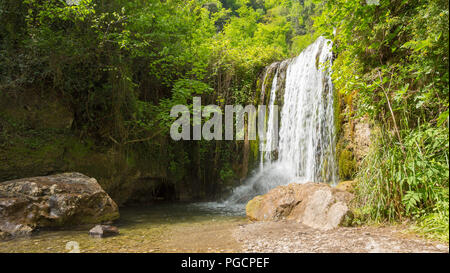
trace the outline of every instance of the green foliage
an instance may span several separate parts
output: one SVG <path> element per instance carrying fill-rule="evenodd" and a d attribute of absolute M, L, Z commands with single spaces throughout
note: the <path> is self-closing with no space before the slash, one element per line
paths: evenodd
<path fill-rule="evenodd" d="M 335 0 L 326 2 L 324 12 L 316 20 L 316 26 L 320 31 L 334 39 L 336 46 L 336 52 L 339 57 L 334 66 L 336 86 L 342 94 L 347 94 L 357 90 L 359 99 L 359 107 L 361 114 L 368 114 L 377 119 L 386 119 L 387 99 L 391 103 L 391 107 L 395 112 L 407 115 L 410 122 L 415 122 L 419 119 L 426 120 L 439 118 L 444 119 L 448 108 L 448 97 L 449 93 L 448 80 L 448 1 L 417 1 L 413 3 L 406 1 L 380 1 L 380 6 L 362 4 L 358 1 L 346 1 Z M 333 28 L 336 34 L 332 35 Z"/>
<path fill-rule="evenodd" d="M 425 125 L 416 129 L 402 132 L 405 136 L 404 143 L 404 153 L 398 144 L 388 143 L 394 141 L 387 136 L 383 136 L 377 146 L 373 146 L 373 151 L 368 155 L 363 163 L 363 167 L 358 176 L 359 183 L 357 193 L 360 204 L 365 207 L 366 214 L 366 220 L 381 221 L 385 219 L 391 221 L 406 218 L 411 218 L 418 221 L 418 226 L 426 228 L 431 231 L 435 228 L 440 232 L 446 229 L 448 232 L 449 172 L 449 137 L 447 129 L 430 127 Z M 431 228 L 432 223 L 439 224 Z"/>
<path fill-rule="evenodd" d="M 309 34 L 307 34 L 303 35 L 297 36 L 293 38 L 292 49 L 293 52 L 300 52 L 302 51 L 312 43 L 313 43 L 316 38 L 318 38 L 313 35 Z"/>
<path fill-rule="evenodd" d="M 191 106 L 192 96 L 201 96 L 204 105 L 217 102 L 221 107 L 227 104 L 247 104 L 257 102 L 255 82 L 264 67 L 298 52 L 308 41 L 294 38 L 298 35 L 305 35 L 311 26 L 310 16 L 316 8 L 310 1 L 278 0 L 265 1 L 257 0 L 179 0 L 111 1 L 83 0 L 74 5 L 58 0 L 2 0 L 0 6 L 0 94 L 14 98 L 25 98 L 27 90 L 35 90 L 43 99 L 56 100 L 48 94 L 56 94 L 57 100 L 63 102 L 73 119 L 68 130 L 82 140 L 92 139 L 94 148 L 111 151 L 115 160 L 97 160 L 103 169 L 110 171 L 104 164 L 111 161 L 116 179 L 102 180 L 111 189 L 119 190 L 123 180 L 135 181 L 134 173 L 138 165 L 143 176 L 149 167 L 141 166 L 139 162 L 156 161 L 167 173 L 160 179 L 171 182 L 188 181 L 201 193 L 221 191 L 214 182 L 230 185 L 236 177 L 236 165 L 242 164 L 242 150 L 237 143 L 177 143 L 173 149 L 167 133 L 173 120 L 169 115 L 172 106 L 179 104 Z M 1 133 L 1 141 L 10 142 L 19 130 L 29 130 L 25 127 L 2 126 L 8 122 L 0 120 L 0 128 L 9 128 Z M 95 165 L 85 169 L 94 176 L 109 177 L 97 172 Z M 124 196 L 128 196 L 133 187 L 128 182 Z M 32 146 L 40 150 L 38 143 Z M 148 159 L 148 153 L 155 155 Z M 67 160 L 79 160 L 74 157 Z"/>
<path fill-rule="evenodd" d="M 313 21 L 316 29 L 333 40 L 337 57 L 333 65 L 333 78 L 335 87 L 342 96 L 352 98 L 357 113 L 348 113 L 357 117 L 366 116 L 377 122 L 381 129 L 370 154 L 366 158 L 358 174 L 360 186 L 357 193 L 362 213 L 361 220 L 372 220 L 379 221 L 409 218 L 416 220 L 418 230 L 430 232 L 440 238 L 448 239 L 448 147 L 449 135 L 448 130 L 449 82 L 448 61 L 449 41 L 448 32 L 449 24 L 448 1 L 431 1 L 427 0 L 413 1 L 379 1 L 380 5 L 369 5 L 361 1 L 327 0 L 323 5 L 323 12 Z"/>
<path fill-rule="evenodd" d="M 339 151 L 339 156 L 338 160 L 339 164 L 339 175 L 341 179 L 350 179 L 354 176 L 356 169 L 356 161 L 353 157 L 353 155 L 351 151 L 345 149 L 341 151 Z"/>
<path fill-rule="evenodd" d="M 443 199 L 438 201 L 432 212 L 423 216 L 419 219 L 418 223 L 413 229 L 418 232 L 432 239 L 436 239 L 448 242 L 449 240 L 449 204 L 448 200 Z M 448 188 L 447 190 L 447 197 L 448 195 Z"/>
<path fill-rule="evenodd" d="M 168 132 L 173 121 L 177 119 L 177 118 L 170 117 L 170 112 L 173 106 L 178 105 L 185 105 L 190 109 L 190 113 L 193 114 L 192 97 L 198 97 L 212 93 L 213 89 L 206 84 L 202 82 L 194 80 L 182 79 L 176 82 L 172 90 L 172 97 L 169 99 L 161 99 L 158 106 L 154 107 L 154 109 L 158 114 L 156 119 L 159 123 L 159 126 L 164 129 L 165 132 Z"/>
<path fill-rule="evenodd" d="M 233 178 L 235 176 L 233 171 L 227 163 L 220 171 L 219 176 L 222 181 L 228 181 Z"/>

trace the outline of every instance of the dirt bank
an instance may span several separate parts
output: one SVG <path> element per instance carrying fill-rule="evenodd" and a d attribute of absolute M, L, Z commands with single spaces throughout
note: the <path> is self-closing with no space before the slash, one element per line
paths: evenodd
<path fill-rule="evenodd" d="M 242 245 L 244 252 L 318 253 L 339 252 L 350 253 L 356 253 L 409 252 L 419 253 L 426 252 L 449 252 L 449 245 L 423 239 L 410 233 L 405 232 L 405 227 L 353 227 L 347 228 L 342 227 L 327 231 L 322 231 L 310 228 L 301 224 L 290 221 L 282 221 L 280 222 L 258 222 L 246 224 L 241 226 L 234 231 L 234 236 Z"/>

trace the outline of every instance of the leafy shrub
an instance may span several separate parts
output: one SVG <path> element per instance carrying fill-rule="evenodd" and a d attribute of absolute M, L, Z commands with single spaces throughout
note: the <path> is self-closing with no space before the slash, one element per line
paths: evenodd
<path fill-rule="evenodd" d="M 357 196 L 359 204 L 364 208 L 360 210 L 365 212 L 364 219 L 369 221 L 402 220 L 409 218 L 417 221 L 417 229 L 438 234 L 437 236 L 448 240 L 448 232 L 449 175 L 449 134 L 447 128 L 436 128 L 425 125 L 410 131 L 404 131 L 404 151 L 402 151 L 400 143 L 395 142 L 387 136 L 380 137 L 379 142 L 365 159 L 362 169 L 358 176 Z"/>

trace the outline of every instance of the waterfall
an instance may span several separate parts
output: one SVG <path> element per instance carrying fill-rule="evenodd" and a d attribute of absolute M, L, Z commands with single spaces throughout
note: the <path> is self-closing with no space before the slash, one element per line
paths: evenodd
<path fill-rule="evenodd" d="M 333 93 L 329 69 L 320 65 L 332 60 L 331 42 L 321 37 L 317 41 L 302 52 L 289 66 L 287 71 L 285 95 L 281 116 L 280 138 L 278 151 L 279 155 L 278 163 L 289 166 L 293 176 L 299 178 L 300 181 L 327 182 L 336 182 L 336 176 L 334 154 L 334 126 Z"/>
<path fill-rule="evenodd" d="M 280 85 L 278 84 L 283 62 L 270 66 L 266 71 L 261 90 L 265 92 L 266 78 L 276 68 L 275 75 L 271 84 L 266 139 L 260 141 L 260 168 L 247 180 L 245 184 L 235 189 L 233 193 L 225 203 L 234 204 L 246 202 L 256 195 L 265 193 L 274 187 L 291 183 L 320 182 L 337 183 L 337 171 L 335 156 L 333 96 L 333 87 L 330 76 L 330 67 L 332 59 L 332 42 L 320 36 L 315 42 L 308 47 L 297 57 L 288 61 L 281 111 L 280 130 L 275 127 L 273 105 L 277 101 L 276 96 Z M 274 148 L 273 152 L 267 151 L 270 147 Z M 279 142 L 275 141 L 277 131 Z"/>

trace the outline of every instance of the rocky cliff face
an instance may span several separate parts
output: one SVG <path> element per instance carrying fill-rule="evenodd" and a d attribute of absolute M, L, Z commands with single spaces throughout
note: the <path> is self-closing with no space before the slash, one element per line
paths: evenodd
<path fill-rule="evenodd" d="M 277 76 L 276 97 L 274 103 L 279 106 L 279 110 L 283 106 L 283 102 L 285 87 L 287 70 L 289 65 L 292 61 L 292 59 L 287 59 L 280 62 L 273 63 L 265 68 L 260 79 L 258 86 L 260 94 L 259 97 L 259 104 L 268 106 L 270 99 L 270 92 L 272 88 L 273 81 L 275 76 Z"/>
<path fill-rule="evenodd" d="M 66 173 L 57 175 L 30 178 L 1 182 L 0 185 L 0 231 L 3 237 L 10 235 L 17 236 L 24 235 L 28 235 L 35 229 L 47 227 L 59 227 L 93 223 L 100 223 L 117 219 L 119 216 L 118 206 L 100 186 L 94 178 L 91 178 L 79 173 Z"/>

